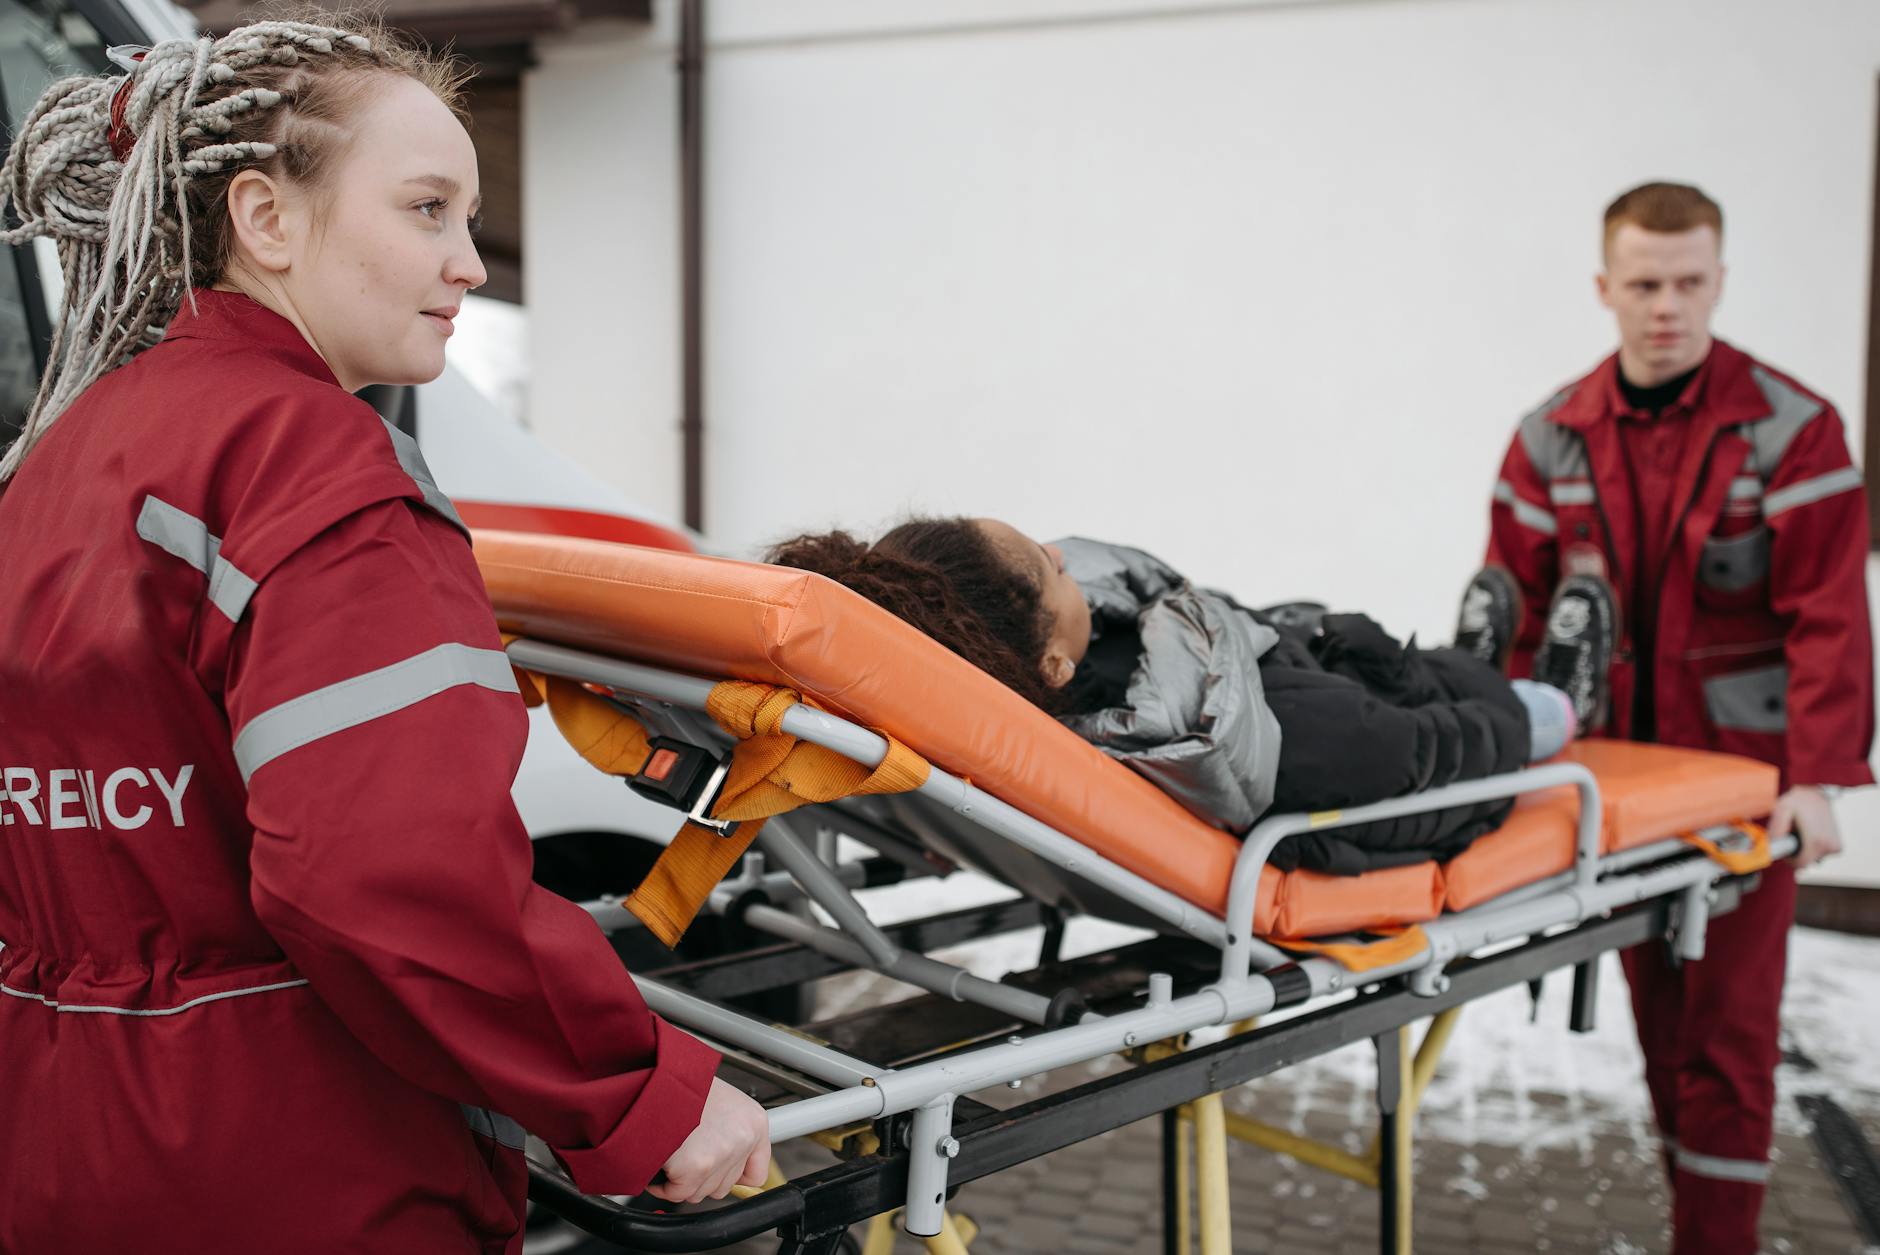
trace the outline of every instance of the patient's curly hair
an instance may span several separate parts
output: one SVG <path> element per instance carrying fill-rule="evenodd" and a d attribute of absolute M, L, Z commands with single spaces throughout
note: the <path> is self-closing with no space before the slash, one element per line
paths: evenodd
<path fill-rule="evenodd" d="M 1043 709 L 1055 712 L 1062 706 L 1062 692 L 1046 685 L 1042 665 L 1051 631 L 1035 576 L 1011 565 L 974 521 L 959 517 L 916 518 L 894 527 L 871 545 L 844 531 L 802 535 L 774 546 L 766 556 L 771 563 L 827 576 L 892 612 Z"/>

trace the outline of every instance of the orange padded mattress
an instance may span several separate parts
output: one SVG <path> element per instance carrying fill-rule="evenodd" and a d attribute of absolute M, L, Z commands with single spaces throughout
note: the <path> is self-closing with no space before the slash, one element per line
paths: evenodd
<path fill-rule="evenodd" d="M 507 631 L 712 679 L 735 678 L 786 685 L 855 722 L 887 731 L 937 765 L 974 783 L 1158 886 L 1221 916 L 1239 841 L 1195 818 L 1148 782 L 902 620 L 824 577 L 775 567 L 605 542 L 478 530 L 475 550 L 499 621 Z M 1267 869 L 1262 877 L 1254 929 L 1266 936 L 1305 936 L 1431 919 L 1447 905 L 1471 904 L 1571 865 L 1575 800 L 1571 795 L 1523 805 L 1504 829 L 1483 839 L 1447 870 L 1431 862 L 1347 878 Z M 1725 756 L 1630 745 L 1586 743 L 1572 751 L 1595 769 L 1608 791 L 1608 842 L 1616 849 L 1713 820 L 1762 814 L 1774 801 L 1775 771 Z"/>

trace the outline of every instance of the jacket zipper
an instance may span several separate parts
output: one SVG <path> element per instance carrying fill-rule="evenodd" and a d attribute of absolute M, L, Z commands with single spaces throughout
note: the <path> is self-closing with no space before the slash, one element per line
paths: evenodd
<path fill-rule="evenodd" d="M 1668 573 L 1670 556 L 1678 547 L 1683 528 L 1709 476 L 1709 468 L 1721 429 L 1715 429 L 1712 433 L 1700 462 L 1698 474 L 1690 494 L 1679 513 L 1674 518 L 1665 545 L 1659 555 L 1657 579 L 1651 602 L 1653 656 L 1649 661 L 1648 674 L 1643 678 L 1652 685 L 1653 736 L 1657 734 L 1658 705 L 1656 688 L 1660 676 L 1659 657 L 1662 653 L 1663 638 L 1661 613 L 1664 586 Z M 1637 712 L 1637 680 L 1635 676 L 1634 717 Z"/>
<path fill-rule="evenodd" d="M 1716 444 L 1722 433 L 1721 428 L 1713 431 L 1701 461 L 1697 478 L 1690 495 L 1668 534 L 1666 547 L 1659 557 L 1658 587 L 1654 591 L 1654 612 L 1662 600 L 1663 587 L 1668 569 L 1668 559 L 1677 546 L 1684 523 L 1688 518 L 1702 489 L 1709 476 L 1709 468 Z M 1656 638 L 1656 616 L 1654 622 Z"/>

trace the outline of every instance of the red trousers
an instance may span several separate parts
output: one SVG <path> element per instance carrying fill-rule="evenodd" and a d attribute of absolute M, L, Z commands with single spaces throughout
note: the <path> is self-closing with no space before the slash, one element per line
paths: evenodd
<path fill-rule="evenodd" d="M 1775 1070 L 1780 1059 L 1779 1018 L 1788 933 L 1794 917 L 1796 885 L 1793 863 L 1783 860 L 1762 871 L 1760 887 L 1745 895 L 1733 911 L 1710 919 L 1704 960 L 1673 965 L 1667 945 L 1656 941 L 1622 953 L 1646 1068 L 1646 1078 L 1665 1148 L 1674 1197 L 1674 1255 L 1754 1255 L 1758 1248 L 1757 1227 L 1767 1179 L 1775 1099 Z"/>

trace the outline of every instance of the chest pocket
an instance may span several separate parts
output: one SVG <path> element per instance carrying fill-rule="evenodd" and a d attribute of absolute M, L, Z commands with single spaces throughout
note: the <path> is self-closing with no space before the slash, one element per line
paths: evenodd
<path fill-rule="evenodd" d="M 1743 469 L 1731 480 L 1726 499 L 1713 529 L 1700 551 L 1696 575 L 1701 600 L 1717 608 L 1737 608 L 1759 600 L 1768 578 L 1770 563 L 1771 533 L 1763 517 L 1764 487 L 1753 452 Z"/>
<path fill-rule="evenodd" d="M 1560 555 L 1562 575 L 1591 574 L 1607 579 L 1619 578 L 1607 567 L 1608 539 L 1598 511 L 1596 491 L 1588 478 L 1557 478 L 1549 484 L 1549 497 L 1555 513 L 1557 543 Z"/>
<path fill-rule="evenodd" d="M 1714 535 L 1702 545 L 1697 578 L 1701 586 L 1726 594 L 1737 594 L 1759 588 L 1765 583 L 1769 572 L 1771 537 L 1768 527 L 1758 522 L 1748 530 L 1725 536 Z"/>

